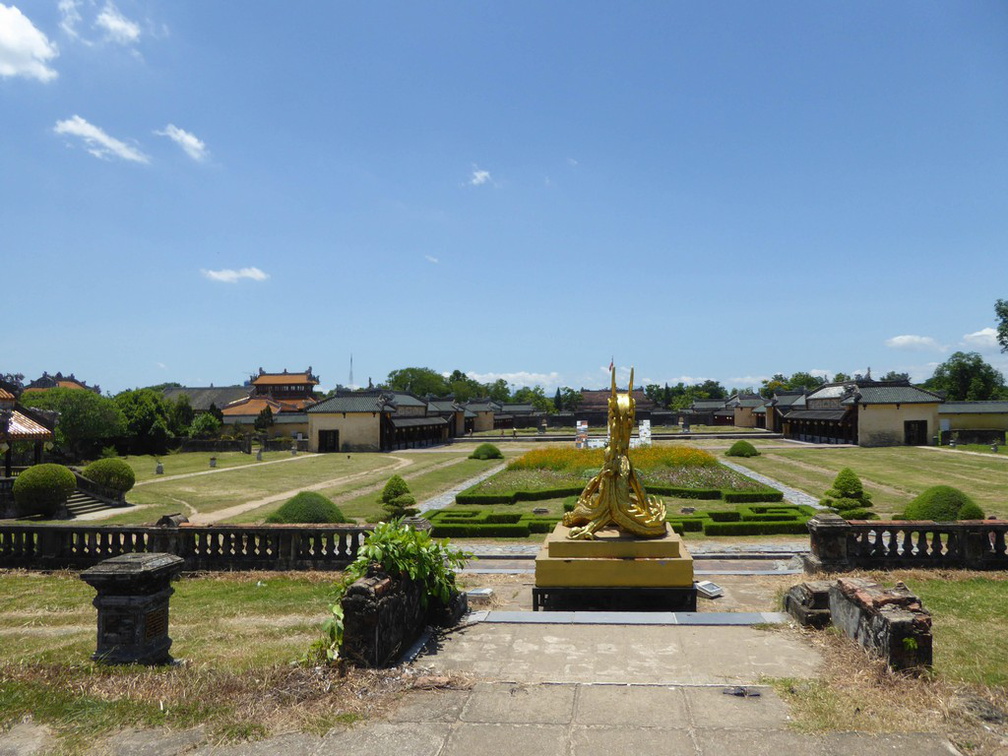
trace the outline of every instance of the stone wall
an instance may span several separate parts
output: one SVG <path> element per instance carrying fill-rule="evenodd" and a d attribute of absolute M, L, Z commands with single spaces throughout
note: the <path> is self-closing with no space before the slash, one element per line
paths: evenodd
<path fill-rule="evenodd" d="M 376 574 L 359 579 L 348 588 L 342 602 L 344 614 L 344 632 L 340 653 L 341 657 L 359 666 L 378 667 L 393 665 L 409 649 L 428 625 L 449 626 L 455 624 L 467 608 L 465 593 L 457 593 L 448 607 L 433 597 L 424 605 L 422 584 L 409 580 L 394 580 L 383 574 Z"/>

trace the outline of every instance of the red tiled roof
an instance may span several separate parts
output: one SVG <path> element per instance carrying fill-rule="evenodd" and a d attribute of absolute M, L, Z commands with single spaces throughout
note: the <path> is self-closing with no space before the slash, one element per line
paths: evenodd
<path fill-rule="evenodd" d="M 267 396 L 255 396 L 247 399 L 239 400 L 228 405 L 222 410 L 222 414 L 227 417 L 257 415 L 268 406 L 273 414 L 283 413 L 302 412 L 308 407 L 315 404 L 316 400 L 309 398 L 297 400 L 280 400 Z"/>
<path fill-rule="evenodd" d="M 317 385 L 318 381 L 312 376 L 306 373 L 287 373 L 273 374 L 263 373 L 252 380 L 252 384 L 257 386 L 274 385 L 289 385 L 304 384 Z"/>
<path fill-rule="evenodd" d="M 0 400 L 14 400 L 15 396 L 5 389 L 0 386 Z"/>

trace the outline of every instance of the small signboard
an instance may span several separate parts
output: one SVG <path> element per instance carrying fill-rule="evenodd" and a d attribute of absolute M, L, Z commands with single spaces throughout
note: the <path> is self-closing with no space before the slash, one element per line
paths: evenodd
<path fill-rule="evenodd" d="M 578 420 L 576 423 L 576 448 L 582 449 L 584 448 L 588 448 L 587 444 L 588 440 L 588 421 Z"/>

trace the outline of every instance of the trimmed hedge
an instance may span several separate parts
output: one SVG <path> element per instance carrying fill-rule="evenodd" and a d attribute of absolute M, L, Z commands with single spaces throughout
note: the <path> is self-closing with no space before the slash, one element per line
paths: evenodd
<path fill-rule="evenodd" d="M 77 487 L 75 475 L 66 467 L 58 464 L 47 463 L 32 466 L 18 475 L 13 484 L 13 492 L 16 516 L 21 517 L 36 515 L 51 517 L 63 506 Z"/>
<path fill-rule="evenodd" d="M 460 505 L 514 504 L 520 501 L 538 501 L 580 495 L 584 488 L 583 486 L 578 486 L 534 491 L 513 491 L 509 493 L 495 494 L 468 494 L 464 492 L 456 495 L 456 503 Z"/>
<path fill-rule="evenodd" d="M 86 466 L 81 473 L 83 477 L 93 482 L 122 494 L 132 489 L 135 484 L 135 474 L 132 468 L 124 461 L 118 458 L 106 458 L 95 461 Z"/>
<path fill-rule="evenodd" d="M 667 522 L 674 531 L 682 534 L 690 532 L 712 535 L 786 535 L 807 533 L 807 522 L 816 511 L 812 507 L 788 505 L 754 506 L 741 505 L 734 511 L 697 512 L 689 515 L 668 514 Z M 433 537 L 526 537 L 531 533 L 549 533 L 560 520 L 559 516 L 489 510 L 450 508 L 427 513 L 433 528 Z"/>
<path fill-rule="evenodd" d="M 656 485 L 648 485 L 645 490 L 650 494 L 684 499 L 715 500 L 722 499 L 729 503 L 772 502 L 783 501 L 783 492 L 770 488 L 752 491 L 736 491 L 712 489 L 694 489 Z M 581 495 L 584 486 L 568 487 L 532 491 L 515 491 L 497 494 L 459 493 L 456 497 L 456 504 L 463 506 L 503 504 L 514 504 L 520 501 L 539 501 Z"/>
<path fill-rule="evenodd" d="M 732 445 L 726 453 L 726 456 L 737 457 L 752 457 L 759 456 L 760 452 L 749 442 L 745 440 L 738 440 Z"/>
<path fill-rule="evenodd" d="M 704 528 L 704 533 L 709 536 L 724 535 L 753 535 L 808 534 L 807 520 L 799 521 L 751 522 L 745 521 L 733 523 L 711 523 Z"/>
<path fill-rule="evenodd" d="M 947 522 L 965 518 L 959 515 L 965 508 L 968 519 L 982 519 L 983 513 L 971 498 L 966 494 L 958 489 L 944 485 L 929 487 L 910 502 L 907 506 L 903 515 L 906 520 L 930 520 L 938 522 Z M 980 517 L 976 516 L 979 511 Z"/>
<path fill-rule="evenodd" d="M 471 459 L 487 460 L 494 459 L 503 459 L 504 456 L 498 447 L 489 443 L 483 443 L 478 446 L 468 458 Z"/>
<path fill-rule="evenodd" d="M 725 502 L 732 503 L 775 502 L 779 502 L 783 501 L 783 493 L 775 489 L 768 488 L 764 490 L 746 491 L 724 491 L 722 497 Z"/>
<path fill-rule="evenodd" d="M 286 502 L 277 510 L 265 519 L 265 523 L 291 524 L 306 523 L 345 523 L 349 521 L 333 502 L 321 494 L 311 491 L 304 491 L 297 494 Z"/>

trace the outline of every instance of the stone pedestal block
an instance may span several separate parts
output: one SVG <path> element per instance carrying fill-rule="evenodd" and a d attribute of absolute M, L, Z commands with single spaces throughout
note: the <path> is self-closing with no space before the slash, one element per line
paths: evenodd
<path fill-rule="evenodd" d="M 81 579 L 96 589 L 98 594 L 92 602 L 98 611 L 97 649 L 92 658 L 96 661 L 113 664 L 135 663 L 153 665 L 170 663 L 172 659 L 169 652 L 172 642 L 168 634 L 169 599 L 174 591 L 169 582 L 182 570 L 184 560 L 171 554 L 155 553 L 131 553 L 108 559 L 81 573 Z"/>

